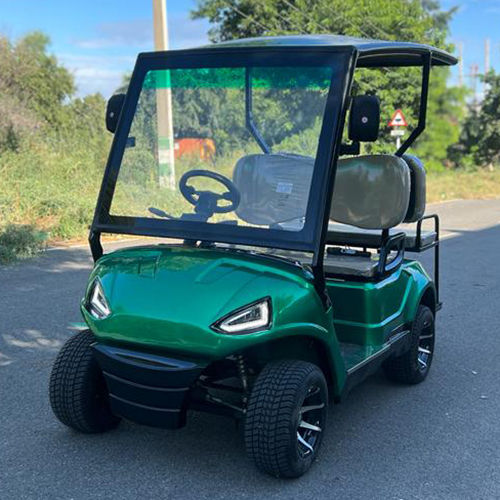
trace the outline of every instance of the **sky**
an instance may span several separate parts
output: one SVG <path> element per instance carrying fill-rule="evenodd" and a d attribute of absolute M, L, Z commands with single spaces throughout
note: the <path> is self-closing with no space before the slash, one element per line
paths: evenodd
<path fill-rule="evenodd" d="M 131 71 L 138 52 L 151 50 L 153 46 L 152 31 L 152 0 L 0 0 L 0 32 L 15 39 L 30 31 L 41 30 L 50 36 L 52 42 L 50 50 L 74 75 L 80 96 L 99 91 L 107 98 L 120 83 L 124 74 Z M 500 0 L 441 0 L 442 8 L 460 7 L 451 24 L 451 41 L 457 44 L 461 42 L 464 48 L 464 68 L 465 82 L 470 84 L 471 65 L 477 64 L 480 72 L 484 71 L 484 40 L 490 37 L 491 55 L 491 66 L 500 71 Z M 167 0 L 170 48 L 183 48 L 207 43 L 208 21 L 190 19 L 189 13 L 196 5 L 196 0 Z M 454 68 L 453 81 L 457 81 L 458 70 Z"/>

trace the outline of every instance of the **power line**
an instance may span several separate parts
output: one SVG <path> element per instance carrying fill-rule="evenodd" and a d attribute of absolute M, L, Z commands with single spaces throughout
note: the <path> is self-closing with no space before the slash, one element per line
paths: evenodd
<path fill-rule="evenodd" d="M 327 6 L 328 9 L 332 15 L 339 17 L 353 28 L 358 31 L 367 38 L 372 38 L 352 21 L 344 15 L 342 13 L 333 11 L 334 10 Z"/>
<path fill-rule="evenodd" d="M 383 38 L 390 40 L 391 39 L 391 35 L 383 29 L 376 25 L 371 21 L 369 17 L 370 13 L 366 8 L 366 5 L 364 11 L 366 15 L 366 16 L 363 20 L 373 28 L 377 31 L 382 34 Z"/>
<path fill-rule="evenodd" d="M 284 3 L 301 14 L 307 19 L 326 32 L 330 32 L 330 30 L 322 25 L 312 18 L 305 13 L 305 12 L 289 2 L 288 0 L 283 0 Z"/>
<path fill-rule="evenodd" d="M 258 21 L 250 15 L 246 14 L 233 4 L 232 5 L 228 6 L 236 12 L 236 13 L 245 18 L 250 20 L 250 21 L 263 29 L 268 32 L 272 31 L 270 28 Z"/>
<path fill-rule="evenodd" d="M 281 15 L 277 10 L 276 13 L 280 18 L 286 22 L 287 22 L 290 27 L 294 27 L 293 26 L 290 20 Z M 294 26 L 298 27 L 298 30 L 300 34 L 306 35 L 307 33 L 302 30 L 301 26 L 300 26 L 297 24 Z"/>

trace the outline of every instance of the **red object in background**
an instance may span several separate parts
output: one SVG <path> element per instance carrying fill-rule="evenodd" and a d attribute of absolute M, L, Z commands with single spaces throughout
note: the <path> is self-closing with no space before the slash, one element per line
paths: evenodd
<path fill-rule="evenodd" d="M 192 155 L 204 160 L 213 160 L 216 150 L 214 140 L 207 138 L 183 138 L 174 140 L 174 155 L 176 159 L 186 155 Z"/>

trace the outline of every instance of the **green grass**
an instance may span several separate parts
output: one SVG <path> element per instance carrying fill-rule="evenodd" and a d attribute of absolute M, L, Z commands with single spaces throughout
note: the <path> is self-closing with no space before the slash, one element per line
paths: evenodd
<path fill-rule="evenodd" d="M 500 197 L 500 168 L 491 171 L 486 169 L 479 169 L 472 171 L 450 170 L 439 172 L 430 172 L 427 177 L 427 202 L 436 202 L 457 199 L 481 199 L 496 198 Z"/>

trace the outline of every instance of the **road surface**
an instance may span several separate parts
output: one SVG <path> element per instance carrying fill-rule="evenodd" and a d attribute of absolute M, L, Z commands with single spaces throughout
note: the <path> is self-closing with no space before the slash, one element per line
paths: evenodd
<path fill-rule="evenodd" d="M 451 202 L 430 207 L 441 214 L 445 238 L 442 245 L 442 299 L 445 305 L 438 317 L 436 356 L 427 382 L 415 387 L 400 387 L 389 382 L 379 373 L 355 389 L 344 403 L 331 408 L 328 431 L 318 461 L 304 478 L 292 481 L 272 479 L 256 471 L 245 455 L 239 433 L 231 421 L 220 417 L 196 414 L 190 417 L 186 428 L 176 431 L 157 430 L 126 423 L 106 435 L 78 435 L 59 424 L 51 413 L 46 389 L 53 359 L 69 333 L 65 325 L 80 320 L 78 305 L 92 264 L 86 247 L 50 250 L 37 259 L 0 269 L 0 499 L 36 499 L 263 498 L 352 499 L 500 499 L 500 200 Z"/>

